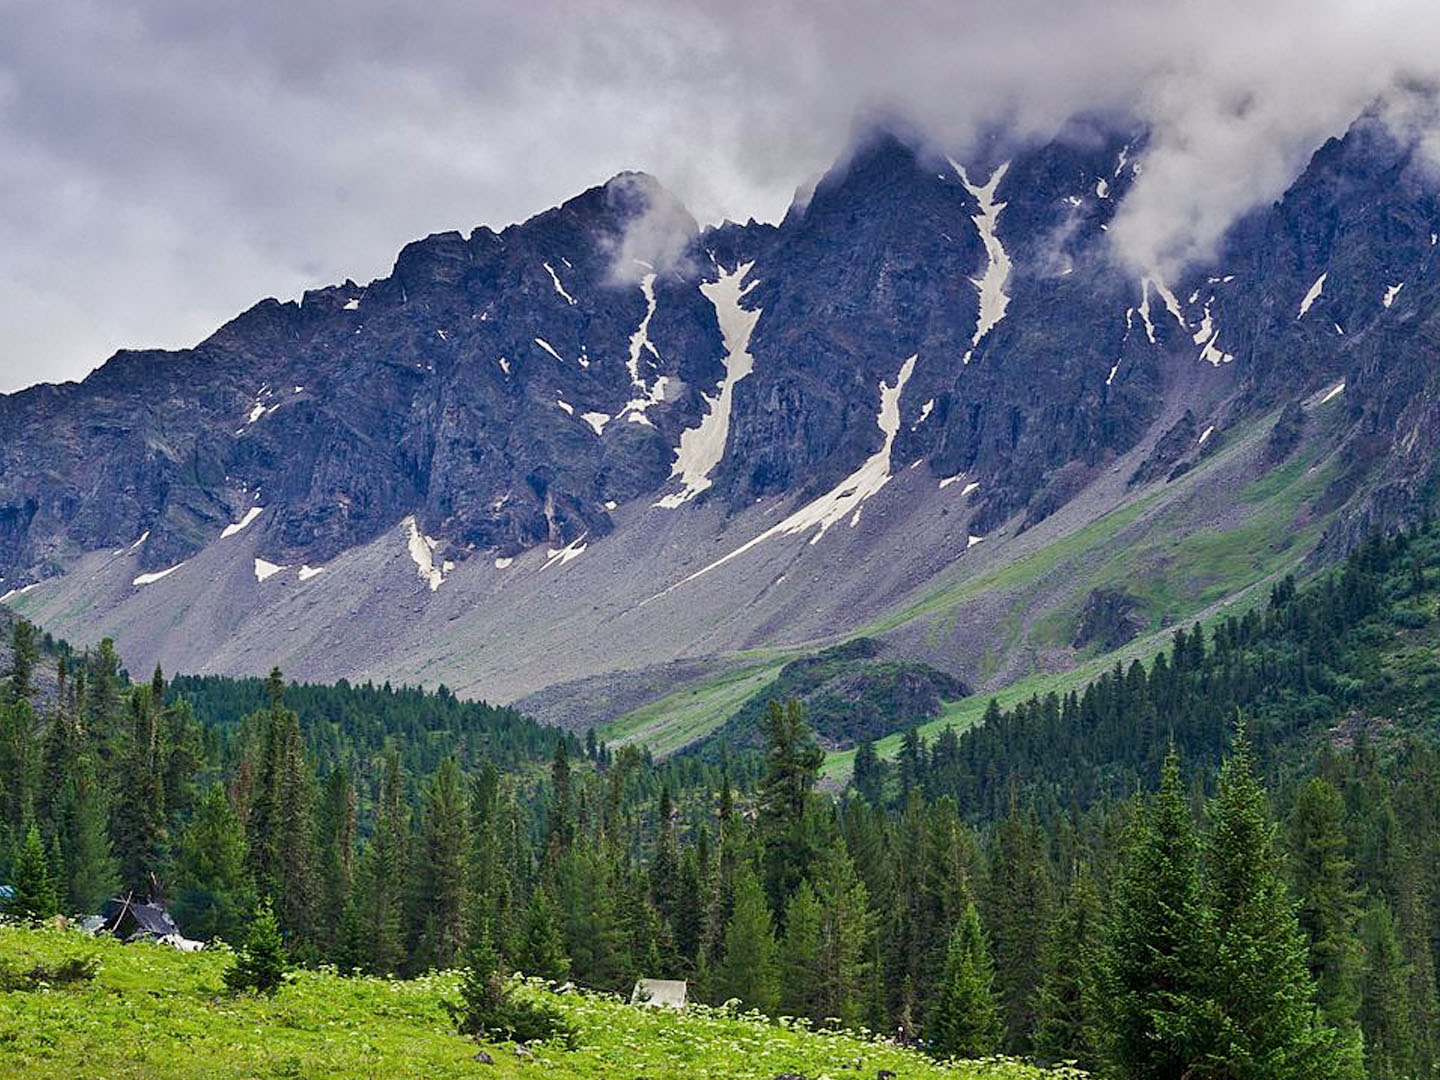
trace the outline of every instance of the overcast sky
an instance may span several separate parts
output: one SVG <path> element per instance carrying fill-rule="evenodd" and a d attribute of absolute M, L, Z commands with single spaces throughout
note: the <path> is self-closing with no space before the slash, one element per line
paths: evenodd
<path fill-rule="evenodd" d="M 976 127 L 999 119 L 1039 133 L 1081 107 L 1127 107 L 1155 125 L 1155 147 L 1113 233 L 1119 258 L 1164 268 L 1201 255 L 1235 214 L 1279 194 L 1317 144 L 1399 83 L 1440 81 L 1440 4 L 1427 0 L 744 0 L 700 4 L 671 0 L 432 0 L 425 3 L 289 0 L 0 0 L 0 391 L 82 376 L 120 347 L 188 346 L 261 297 L 296 298 L 305 287 L 385 275 L 402 244 L 433 231 L 516 222 L 626 168 L 652 172 L 703 220 L 780 217 L 794 192 L 842 153 L 858 122 L 882 112 L 907 116 L 941 147 L 961 156 Z"/>

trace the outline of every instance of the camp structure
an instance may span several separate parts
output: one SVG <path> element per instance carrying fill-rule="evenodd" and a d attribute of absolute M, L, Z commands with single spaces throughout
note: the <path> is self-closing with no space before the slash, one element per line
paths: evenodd
<path fill-rule="evenodd" d="M 131 894 L 122 898 L 118 897 L 106 903 L 102 911 L 104 921 L 97 932 L 108 933 L 125 942 L 150 941 L 168 945 L 190 953 L 203 948 L 203 942 L 185 938 L 170 915 L 158 904 L 136 901 Z"/>
<path fill-rule="evenodd" d="M 664 1006 L 683 1010 L 687 1003 L 687 982 L 683 980 L 642 979 L 636 982 L 631 999 L 631 1004 L 646 1004 L 654 1006 Z"/>

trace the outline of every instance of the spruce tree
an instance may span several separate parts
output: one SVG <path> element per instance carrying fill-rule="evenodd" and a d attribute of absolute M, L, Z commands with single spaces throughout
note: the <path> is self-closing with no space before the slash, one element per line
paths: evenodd
<path fill-rule="evenodd" d="M 11 642 L 11 668 L 8 680 L 9 699 L 13 702 L 23 699 L 30 700 L 35 696 L 34 673 L 39 654 L 33 625 L 24 619 L 16 619 L 12 627 Z"/>
<path fill-rule="evenodd" d="M 1044 1061 L 1077 1061 L 1083 1068 L 1093 1068 L 1097 1055 L 1091 1037 L 1094 1027 L 1094 993 L 1090 977 L 1101 920 L 1101 906 L 1097 890 L 1086 867 L 1082 863 L 1072 888 L 1051 926 L 1041 957 L 1040 980 L 1035 999 L 1034 1053 Z"/>
<path fill-rule="evenodd" d="M 70 774 L 63 784 L 58 802 L 59 819 L 57 823 L 65 857 L 65 878 L 59 890 L 67 903 L 67 910 L 83 913 L 97 912 L 105 900 L 110 899 L 120 887 L 120 879 L 109 836 L 108 804 L 97 776 L 93 756 L 86 754 L 77 759 Z"/>
<path fill-rule="evenodd" d="M 420 943 L 418 967 L 450 968 L 458 958 L 464 941 L 469 900 L 467 876 L 467 858 L 471 849 L 469 800 L 457 760 L 452 756 L 445 757 L 423 792 L 415 902 L 425 921 Z"/>
<path fill-rule="evenodd" d="M 927 1035 L 931 1051 L 939 1057 L 981 1058 L 995 1054 L 1000 1048 L 1003 1031 L 998 1005 L 993 989 L 995 974 L 977 908 L 972 902 L 967 907 L 949 942 L 943 974 L 927 1019 Z"/>
<path fill-rule="evenodd" d="M 232 942 L 239 942 L 247 916 L 254 908 L 254 892 L 246 864 L 245 834 L 222 785 L 216 784 L 206 792 L 180 839 L 169 876 L 174 918 L 188 936 L 204 940 L 219 938 Z"/>
<path fill-rule="evenodd" d="M 1205 866 L 1215 933 L 1216 952 L 1207 968 L 1218 1020 L 1213 1043 L 1199 1062 L 1205 1070 L 1222 1076 L 1262 1080 L 1322 1080 L 1360 1075 L 1359 1043 L 1347 1042 L 1317 1017 L 1315 986 L 1308 969 L 1306 944 L 1278 866 L 1264 792 L 1255 775 L 1248 740 L 1237 729 L 1231 753 L 1221 768 L 1217 792 L 1206 808 L 1209 821 Z"/>
<path fill-rule="evenodd" d="M 780 1001 L 776 943 L 772 916 L 762 887 L 751 869 L 743 865 L 737 873 L 733 912 L 725 930 L 723 957 L 713 973 L 714 994 L 719 1000 L 738 999 L 751 1008 L 771 1013 Z"/>
<path fill-rule="evenodd" d="M 288 965 L 279 925 L 271 903 L 267 898 L 255 909 L 243 944 L 236 952 L 232 965 L 223 972 L 223 979 L 228 989 L 235 994 L 251 991 L 272 996 L 282 984 Z"/>
<path fill-rule="evenodd" d="M 7 914 L 22 919 L 36 921 L 55 915 L 59 909 L 59 900 L 38 828 L 32 822 L 25 831 L 23 840 L 13 862 L 13 893 L 6 905 Z"/>
<path fill-rule="evenodd" d="M 816 890 L 821 909 L 820 947 L 815 975 L 818 1010 L 821 1018 L 834 1018 L 851 1027 L 859 1026 L 865 1009 L 871 927 L 866 886 L 859 879 L 842 840 L 837 836 L 816 862 Z"/>
<path fill-rule="evenodd" d="M 1209 969 L 1215 960 L 1211 916 L 1203 901 L 1198 839 L 1180 776 L 1178 757 L 1172 748 L 1164 764 L 1159 792 L 1136 810 L 1126 835 L 1112 887 L 1096 976 L 1097 1030 L 1107 1071 L 1120 1080 L 1170 1080 L 1187 1075 L 1212 1046 Z"/>
<path fill-rule="evenodd" d="M 1316 984 L 1318 1002 L 1328 1024 L 1341 1029 L 1354 1029 L 1359 1006 L 1359 980 L 1363 949 L 1356 928 L 1359 915 L 1358 893 L 1353 880 L 1353 864 L 1347 859 L 1343 799 L 1335 787 L 1322 777 L 1313 777 L 1301 788 L 1290 817 L 1289 836 L 1290 874 L 1298 904 L 1297 916 L 1309 946 L 1309 968 Z"/>
<path fill-rule="evenodd" d="M 783 1014 L 821 1019 L 816 974 L 820 959 L 822 911 L 814 887 L 805 879 L 795 892 L 785 910 L 785 928 L 779 955 L 780 993 L 780 1009 Z"/>
<path fill-rule="evenodd" d="M 763 726 L 766 743 L 765 756 L 766 771 L 759 788 L 759 822 L 764 844 L 766 887 L 773 906 L 777 907 L 787 899 L 808 870 L 813 851 L 806 834 L 805 814 L 811 791 L 817 780 L 823 754 L 804 718 L 803 708 L 798 700 L 792 699 L 782 705 L 774 700 L 768 704 Z"/>
<path fill-rule="evenodd" d="M 565 951 L 564 942 L 559 923 L 559 914 L 554 902 L 542 885 L 536 889 L 527 908 L 524 947 L 517 959 L 520 967 L 527 975 L 537 976 L 554 981 L 564 980 L 570 969 L 570 960 Z"/>

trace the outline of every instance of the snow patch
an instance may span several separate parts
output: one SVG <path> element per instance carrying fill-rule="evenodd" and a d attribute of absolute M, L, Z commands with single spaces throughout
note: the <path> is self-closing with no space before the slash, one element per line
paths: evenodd
<path fill-rule="evenodd" d="M 494 565 L 496 569 L 507 569 L 514 561 L 513 557 L 499 557 L 494 560 Z"/>
<path fill-rule="evenodd" d="M 266 408 L 263 404 L 257 403 L 252 409 L 247 418 L 247 425 L 255 423 L 259 419 L 266 413 Z"/>
<path fill-rule="evenodd" d="M 150 584 L 160 580 L 166 577 L 174 572 L 184 565 L 184 562 L 161 571 L 139 575 L 133 579 L 132 585 L 138 587 Z"/>
<path fill-rule="evenodd" d="M 435 539 L 425 536 L 420 532 L 415 517 L 411 515 L 406 517 L 403 523 L 408 532 L 408 548 L 409 554 L 416 567 L 417 576 L 427 584 L 431 592 L 437 591 L 444 579 L 442 570 L 434 565 L 433 554 L 439 542 Z"/>
<path fill-rule="evenodd" d="M 547 569 L 552 565 L 564 565 L 576 558 L 584 552 L 588 546 L 585 542 L 585 534 L 560 549 L 549 549 L 547 555 L 547 561 L 542 565 L 541 570 Z"/>
<path fill-rule="evenodd" d="M 967 540 L 967 550 L 984 541 L 986 537 L 969 534 Z"/>
<path fill-rule="evenodd" d="M 951 158 L 950 163 L 968 191 L 978 201 L 980 213 L 971 217 L 979 232 L 987 254 L 987 267 L 981 278 L 972 280 L 979 293 L 979 315 L 971 345 L 962 362 L 967 364 L 983 338 L 1004 318 L 1010 299 L 1004 290 L 1010 274 L 1011 262 L 996 232 L 1000 215 L 1007 205 L 995 202 L 995 193 L 1009 166 L 1009 161 L 997 167 L 983 187 L 971 184 L 965 169 Z"/>
<path fill-rule="evenodd" d="M 563 359 L 547 341 L 539 337 L 534 337 L 534 342 L 558 361 L 563 363 Z"/>
<path fill-rule="evenodd" d="M 1214 431 L 1214 425 L 1210 425 L 1202 432 L 1197 441 L 1196 447 L 1203 446 Z"/>
<path fill-rule="evenodd" d="M 1142 300 L 1138 312 L 1145 328 L 1148 340 L 1152 345 L 1156 343 L 1156 337 L 1150 311 L 1150 291 L 1151 283 L 1149 278 L 1142 278 Z"/>
<path fill-rule="evenodd" d="M 130 545 L 130 551 L 134 551 L 143 545 L 147 541 L 150 534 L 150 532 L 147 528 L 137 540 Z"/>
<path fill-rule="evenodd" d="M 549 274 L 556 292 L 572 306 L 576 305 L 576 300 L 566 291 L 556 272 L 551 266 L 549 262 L 544 262 L 544 268 Z"/>
<path fill-rule="evenodd" d="M 1402 282 L 1387 288 L 1382 300 L 1383 306 L 1387 309 L 1391 307 L 1398 294 L 1404 287 L 1405 283 Z"/>
<path fill-rule="evenodd" d="M 498 362 L 499 365 L 506 376 L 509 376 L 511 372 L 511 365 L 507 358 L 501 357 Z"/>
<path fill-rule="evenodd" d="M 964 478 L 965 473 L 961 473 L 948 477 L 939 479 L 939 489 L 942 490 Z"/>
<path fill-rule="evenodd" d="M 605 426 L 611 418 L 608 414 L 597 412 L 587 412 L 581 415 L 581 419 L 591 426 L 597 436 L 602 434 Z"/>
<path fill-rule="evenodd" d="M 635 332 L 631 335 L 627 364 L 632 386 L 640 391 L 640 396 L 632 398 L 624 407 L 619 415 L 627 416 L 631 422 L 653 425 L 645 414 L 648 408 L 665 400 L 664 391 L 669 377 L 661 375 L 652 387 L 640 374 L 640 362 L 643 351 L 649 350 L 654 362 L 659 360 L 659 353 L 648 337 L 648 328 L 656 310 L 656 299 L 654 288 L 656 274 L 650 264 L 634 259 L 637 264 L 651 271 L 641 277 L 640 286 L 647 305 L 647 310 Z"/>
<path fill-rule="evenodd" d="M 262 583 L 271 577 L 283 571 L 286 567 L 278 565 L 257 557 L 254 561 L 254 573 L 257 581 Z"/>
<path fill-rule="evenodd" d="M 303 563 L 298 572 L 299 581 L 304 582 L 310 580 L 324 571 L 324 567 L 311 567 Z"/>
<path fill-rule="evenodd" d="M 352 298 L 343 305 L 343 310 L 348 311 L 353 311 L 358 310 L 360 303 L 359 298 Z"/>
<path fill-rule="evenodd" d="M 245 514 L 239 522 L 227 525 L 222 531 L 221 539 L 235 535 L 247 528 L 263 511 L 264 507 L 251 507 Z"/>
<path fill-rule="evenodd" d="M 753 265 L 753 261 L 739 266 L 733 273 L 721 273 L 717 282 L 700 284 L 701 291 L 714 307 L 726 350 L 724 361 L 725 374 L 714 397 L 702 393 L 708 408 L 698 425 L 681 433 L 670 477 L 680 477 L 683 490 L 662 497 L 654 506 L 674 509 L 712 486 L 710 475 L 722 460 L 727 445 L 735 385 L 754 371 L 754 359 L 747 349 L 762 309 L 747 310 L 740 305 L 741 297 L 758 282 L 742 289 L 741 283 Z"/>
<path fill-rule="evenodd" d="M 1183 315 L 1181 307 L 1176 297 L 1160 278 L 1152 277 L 1147 279 L 1164 302 L 1166 308 L 1175 319 L 1181 328 L 1188 330 L 1188 325 Z"/>
<path fill-rule="evenodd" d="M 1301 318 L 1308 312 L 1315 301 L 1321 297 L 1328 274 L 1326 271 L 1320 275 L 1312 285 L 1301 301 L 1297 318 Z"/>
<path fill-rule="evenodd" d="M 792 535 L 815 529 L 809 544 L 817 544 L 828 529 L 848 516 L 854 522 L 859 520 L 854 515 L 862 503 L 879 492 L 891 478 L 891 450 L 900 426 L 900 396 L 916 365 L 917 355 L 912 355 L 902 364 L 893 385 L 881 382 L 879 387 L 881 402 L 876 424 L 885 436 L 883 446 L 854 472 L 829 491 L 746 543 L 643 602 L 641 606 L 676 589 L 743 554 L 767 540 L 779 535 Z"/>
<path fill-rule="evenodd" d="M 935 402 L 933 398 L 928 400 L 922 405 L 920 415 L 914 427 L 917 428 L 921 425 L 924 424 L 933 410 Z"/>
<path fill-rule="evenodd" d="M 562 399 L 557 399 L 555 404 L 569 415 L 573 416 L 575 412 L 574 407 Z"/>
<path fill-rule="evenodd" d="M 1102 199 L 1107 199 L 1109 196 L 1109 185 L 1106 179 L 1102 178 L 1097 181 L 1095 192 L 1097 196 Z"/>
<path fill-rule="evenodd" d="M 1344 392 L 1346 385 L 1345 381 L 1342 381 L 1327 392 L 1321 399 L 1319 404 L 1324 404 L 1330 401 Z"/>
<path fill-rule="evenodd" d="M 971 482 L 962 489 L 961 496 L 963 497 L 967 496 L 976 490 L 980 486 L 978 482 Z"/>

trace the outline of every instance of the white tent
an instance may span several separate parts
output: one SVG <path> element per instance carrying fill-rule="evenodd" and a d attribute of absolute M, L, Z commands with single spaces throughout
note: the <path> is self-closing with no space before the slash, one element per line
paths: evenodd
<path fill-rule="evenodd" d="M 642 979 L 636 983 L 632 993 L 631 1004 L 645 1004 L 683 1009 L 687 1002 L 687 982 L 683 980 Z"/>

